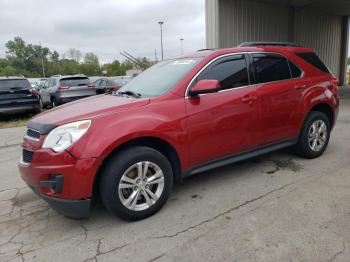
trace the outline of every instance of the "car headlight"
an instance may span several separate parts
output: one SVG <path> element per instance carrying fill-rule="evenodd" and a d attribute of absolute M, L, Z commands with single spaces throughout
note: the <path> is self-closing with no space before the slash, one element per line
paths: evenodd
<path fill-rule="evenodd" d="M 57 152 L 61 152 L 68 148 L 76 142 L 86 133 L 90 126 L 92 120 L 84 120 L 81 121 L 70 123 L 57 127 L 50 132 L 46 138 L 43 144 L 42 148 L 49 148 Z"/>

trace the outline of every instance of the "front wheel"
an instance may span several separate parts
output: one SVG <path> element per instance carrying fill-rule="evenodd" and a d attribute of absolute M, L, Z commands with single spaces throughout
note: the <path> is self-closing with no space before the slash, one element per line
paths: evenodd
<path fill-rule="evenodd" d="M 39 97 L 39 102 L 41 110 L 42 109 L 44 109 L 44 107 L 45 107 L 41 97 Z"/>
<path fill-rule="evenodd" d="M 321 112 L 316 111 L 312 111 L 307 118 L 304 124 L 300 135 L 299 140 L 296 146 L 296 150 L 297 154 L 305 158 L 309 158 L 310 159 L 318 157 L 323 154 L 327 147 L 329 142 L 330 134 L 331 129 L 329 120 L 327 116 Z"/>
<path fill-rule="evenodd" d="M 171 166 L 167 158 L 159 152 L 151 148 L 145 147 L 131 147 L 118 153 L 110 158 L 104 167 L 101 174 L 100 192 L 102 201 L 108 210 L 125 220 L 139 220 L 150 216 L 159 211 L 166 202 L 170 194 L 173 184 L 173 174 Z"/>

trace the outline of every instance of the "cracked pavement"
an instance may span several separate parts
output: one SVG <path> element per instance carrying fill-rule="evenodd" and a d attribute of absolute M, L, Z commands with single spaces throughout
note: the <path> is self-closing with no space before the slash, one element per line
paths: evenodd
<path fill-rule="evenodd" d="M 90 219 L 80 221 L 68 219 L 58 214 L 28 189 L 19 176 L 17 164 L 21 151 L 18 145 L 25 129 L 19 128 L 0 130 L 0 224 L 0 261 L 165 261 L 344 261 L 349 261 L 350 253 L 350 99 L 342 100 L 341 110 L 338 122 L 333 132 L 329 147 L 321 158 L 313 160 L 306 160 L 296 157 L 288 150 L 281 151 L 236 164 L 213 170 L 188 179 L 175 187 L 169 201 L 159 213 L 148 219 L 136 222 L 125 222 L 109 214 L 99 202 L 94 203 Z"/>

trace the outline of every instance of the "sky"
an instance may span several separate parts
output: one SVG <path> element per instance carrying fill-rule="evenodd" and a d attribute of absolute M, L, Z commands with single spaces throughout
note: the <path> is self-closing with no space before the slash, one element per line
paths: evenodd
<path fill-rule="evenodd" d="M 83 53 L 90 52 L 97 54 L 102 63 L 110 62 L 116 59 L 124 59 L 119 52 L 126 51 L 137 57 L 147 57 L 154 60 L 156 48 L 159 60 L 161 56 L 160 47 L 160 27 L 157 21 L 164 21 L 163 32 L 164 57 L 169 58 L 181 54 L 180 38 L 184 38 L 183 47 L 185 53 L 205 48 L 205 0 L 199 0 L 29 0 L 0 0 L 0 57 L 4 57 L 6 53 L 5 43 L 17 36 L 22 37 L 27 43 L 38 44 L 48 47 L 51 51 L 56 50 L 61 56 L 70 48 L 76 48 Z"/>

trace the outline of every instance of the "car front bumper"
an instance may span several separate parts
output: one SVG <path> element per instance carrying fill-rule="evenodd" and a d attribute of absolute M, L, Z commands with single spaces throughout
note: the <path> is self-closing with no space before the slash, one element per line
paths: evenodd
<path fill-rule="evenodd" d="M 40 108 L 40 107 L 39 103 L 36 103 L 32 105 L 24 105 L 16 106 L 0 107 L 0 113 L 3 114 L 14 114 L 29 111 L 36 110 Z"/>
<path fill-rule="evenodd" d="M 25 181 L 29 187 L 33 190 L 34 193 L 43 199 L 55 210 L 59 213 L 69 218 L 76 219 L 84 219 L 89 218 L 90 214 L 91 199 L 73 200 L 60 199 L 58 198 L 50 197 L 44 194 L 42 194 L 38 192 L 26 181 Z M 23 177 L 22 178 L 25 180 Z"/>
<path fill-rule="evenodd" d="M 33 150 L 32 162 L 28 163 L 23 162 L 23 158 L 19 161 L 18 166 L 21 176 L 31 189 L 42 198 L 48 202 L 55 210 L 67 217 L 78 219 L 87 218 L 89 214 L 91 200 L 95 175 L 99 166 L 99 162 L 97 158 L 81 159 L 77 159 L 65 151 L 60 153 L 56 153 L 49 149 Z"/>

